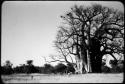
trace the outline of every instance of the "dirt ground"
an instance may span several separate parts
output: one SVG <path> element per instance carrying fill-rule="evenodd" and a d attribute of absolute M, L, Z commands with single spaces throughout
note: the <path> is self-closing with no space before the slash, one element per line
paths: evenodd
<path fill-rule="evenodd" d="M 78 74 L 64 75 L 58 75 L 60 74 L 56 75 L 52 74 L 51 75 L 47 74 L 49 75 L 45 74 L 29 74 L 31 75 L 23 74 L 19 74 L 7 75 L 3 75 L 1 76 L 3 83 L 122 83 L 124 78 L 123 73 L 115 74 L 103 74 L 105 73 L 99 74 L 94 74 L 90 73 L 88 74 L 82 74 L 76 75 Z"/>

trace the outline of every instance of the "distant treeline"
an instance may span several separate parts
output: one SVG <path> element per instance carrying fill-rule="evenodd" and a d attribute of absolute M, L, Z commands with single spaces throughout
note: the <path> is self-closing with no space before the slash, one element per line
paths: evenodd
<path fill-rule="evenodd" d="M 52 64 L 43 64 L 45 65 L 41 67 L 33 65 L 32 62 L 33 62 L 32 60 L 28 60 L 27 63 L 28 64 L 23 64 L 19 66 L 13 67 L 12 68 L 12 63 L 11 65 L 10 61 L 6 61 L 6 64 L 3 66 L 1 66 L 1 74 L 7 75 L 9 74 L 20 73 L 24 73 L 28 74 L 33 73 L 50 74 L 52 73 L 56 74 L 60 73 L 58 74 L 71 73 L 69 72 L 75 73 L 75 70 L 72 65 L 65 65 L 61 63 L 60 63 L 55 66 L 50 65 Z M 105 67 L 105 63 L 102 63 L 102 73 L 118 73 L 123 72 L 123 61 L 122 61 L 117 64 L 116 65 L 114 61 L 111 61 L 112 65 L 112 68 L 110 68 L 106 66 Z"/>

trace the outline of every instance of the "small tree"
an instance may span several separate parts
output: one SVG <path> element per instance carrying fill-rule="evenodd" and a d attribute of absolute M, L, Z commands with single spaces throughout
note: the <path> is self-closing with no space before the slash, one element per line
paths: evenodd
<path fill-rule="evenodd" d="M 32 65 L 33 61 L 34 60 L 27 60 L 27 63 L 30 67 Z"/>

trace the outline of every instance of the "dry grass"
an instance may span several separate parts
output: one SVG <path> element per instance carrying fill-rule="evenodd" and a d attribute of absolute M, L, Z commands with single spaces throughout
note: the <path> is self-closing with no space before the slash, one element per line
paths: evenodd
<path fill-rule="evenodd" d="M 117 74 L 105 74 L 101 73 L 103 74 L 80 74 L 82 75 L 78 74 L 80 75 L 75 74 L 67 75 L 58 75 L 60 74 L 56 75 L 52 74 L 51 75 L 43 74 L 29 74 L 31 75 L 23 74 L 17 74 L 2 76 L 2 79 L 4 83 L 122 83 L 123 81 L 123 73 Z M 33 75 L 33 79 L 32 77 Z"/>

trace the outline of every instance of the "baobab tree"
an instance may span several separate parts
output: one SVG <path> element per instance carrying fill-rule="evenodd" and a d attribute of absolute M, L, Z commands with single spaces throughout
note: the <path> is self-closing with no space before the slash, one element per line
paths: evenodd
<path fill-rule="evenodd" d="M 102 55 L 109 54 L 116 60 L 117 60 L 113 54 L 114 53 L 124 53 L 124 13 L 115 9 L 107 7 L 97 4 L 92 4 L 92 6 L 84 7 L 86 6 L 78 6 L 76 5 L 71 8 L 71 10 L 62 16 L 61 17 L 64 21 L 62 26 L 59 27 L 59 31 L 58 31 L 55 43 L 56 48 L 61 52 L 64 57 L 66 62 L 69 63 L 71 62 L 67 61 L 67 56 L 72 55 L 75 57 L 76 62 L 76 66 L 79 71 L 79 73 L 83 73 L 83 69 L 84 70 L 87 72 L 101 72 Z"/>

